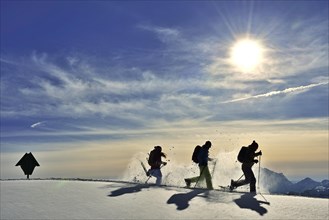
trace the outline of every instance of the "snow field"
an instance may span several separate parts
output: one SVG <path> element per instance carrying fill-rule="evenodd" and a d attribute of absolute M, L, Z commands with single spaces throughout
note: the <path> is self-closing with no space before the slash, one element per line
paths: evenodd
<path fill-rule="evenodd" d="M 52 180 L 9 180 L 1 182 L 1 219 L 328 219 L 328 199 L 324 199 L 275 195 L 263 195 L 270 204 L 264 203 L 264 199 L 260 194 L 254 197 L 247 193 L 230 193 L 226 192 L 188 189 L 173 187 L 158 187 L 150 185 L 111 181 L 107 182 Z"/>

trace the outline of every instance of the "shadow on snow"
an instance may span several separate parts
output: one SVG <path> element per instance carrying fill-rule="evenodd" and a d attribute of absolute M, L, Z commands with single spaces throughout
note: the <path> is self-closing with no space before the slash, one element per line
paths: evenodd
<path fill-rule="evenodd" d="M 142 191 L 142 189 L 145 189 L 150 187 L 150 185 L 146 184 L 135 184 L 137 185 L 127 187 L 123 187 L 118 189 L 111 192 L 112 193 L 107 196 L 112 197 L 120 196 L 124 194 L 135 193 Z"/>
<path fill-rule="evenodd" d="M 269 205 L 270 203 L 268 202 L 260 201 L 253 197 L 255 196 L 255 195 L 247 193 L 245 194 L 244 194 L 239 198 L 234 200 L 234 201 L 240 208 L 245 209 L 250 209 L 257 212 L 258 214 L 262 216 L 267 213 L 267 209 L 261 206 L 260 204 L 265 204 Z"/>
<path fill-rule="evenodd" d="M 212 198 L 210 191 L 203 189 L 193 189 L 186 193 L 178 193 L 174 194 L 168 199 L 167 204 L 174 204 L 178 207 L 176 209 L 180 211 L 187 209 L 191 200 L 198 196 L 203 197 L 209 201 L 214 202 L 232 202 L 230 199 L 221 201 L 220 197 Z M 241 197 L 237 199 L 232 200 L 242 209 L 248 209 L 252 210 L 256 212 L 262 216 L 267 213 L 267 209 L 260 205 L 263 204 L 270 205 L 270 203 L 266 201 L 261 201 L 256 199 L 254 194 L 246 193 L 241 195 Z M 121 196 L 121 195 L 141 192 L 144 188 L 145 189 L 149 188 L 154 185 L 146 184 L 134 184 L 133 186 L 123 187 L 112 191 L 108 196 L 111 197 Z M 205 195 L 199 195 L 204 194 Z M 221 198 L 224 199 L 226 198 Z"/>
<path fill-rule="evenodd" d="M 189 207 L 189 201 L 200 194 L 205 192 L 205 190 L 195 189 L 187 193 L 178 193 L 173 195 L 168 199 L 167 204 L 176 204 L 177 208 L 177 210 L 183 210 Z"/>

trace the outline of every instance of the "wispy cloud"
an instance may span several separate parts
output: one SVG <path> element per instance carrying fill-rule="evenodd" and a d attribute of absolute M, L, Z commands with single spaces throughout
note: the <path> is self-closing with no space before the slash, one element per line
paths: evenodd
<path fill-rule="evenodd" d="M 148 32 L 151 40 L 158 39 L 160 43 L 150 50 L 124 47 L 110 59 L 101 57 L 91 58 L 86 54 L 65 54 L 61 60 L 56 60 L 57 54 L 38 53 L 34 52 L 31 57 L 23 62 L 18 62 L 5 57 L 0 60 L 5 65 L 15 64 L 10 71 L 5 69 L 1 82 L 2 103 L 1 112 L 4 117 L 27 116 L 32 117 L 42 116 L 45 121 L 48 117 L 87 118 L 117 118 L 116 124 L 122 123 L 122 128 L 127 121 L 139 122 L 145 124 L 157 121 L 179 121 L 191 118 L 195 120 L 213 115 L 215 108 L 220 116 L 217 120 L 234 115 L 235 119 L 247 117 L 249 113 L 235 115 L 233 111 L 223 108 L 222 103 L 241 102 L 246 100 L 263 98 L 306 91 L 315 87 L 328 84 L 326 74 L 322 69 L 327 69 L 328 65 L 327 41 L 323 40 L 327 30 L 326 22 L 315 19 L 307 26 L 302 26 L 298 23 L 287 24 L 276 21 L 275 24 L 263 25 L 264 29 L 259 31 L 266 48 L 266 59 L 264 64 L 257 73 L 243 74 L 237 71 L 229 64 L 227 55 L 231 44 L 237 39 L 223 37 L 226 30 L 217 30 L 222 34 L 218 36 L 218 31 L 193 35 L 188 28 L 180 27 L 153 25 L 137 25 L 137 31 Z M 292 113 L 295 109 L 289 109 L 285 106 L 279 114 Z M 325 95 L 326 90 L 321 90 L 321 101 Z M 26 77 L 25 70 L 32 77 Z M 302 31 L 303 34 L 297 34 L 296 30 Z M 9 96 L 15 92 L 16 97 Z M 24 100 L 24 106 L 19 103 Z M 307 100 L 312 103 L 317 100 Z M 218 102 L 219 99 L 228 101 Z M 19 74 L 21 78 L 15 79 Z M 316 33 L 311 32 L 316 29 Z M 242 94 L 251 94 L 247 96 Z"/>
<path fill-rule="evenodd" d="M 25 78 L 18 87 L 13 87 L 17 92 L 17 99 L 21 100 L 25 99 L 25 108 L 17 108 L 17 102 L 9 97 L 6 108 L 2 108 L 2 115 L 9 117 L 19 116 L 62 117 L 114 117 L 120 119 L 135 121 L 156 120 L 158 117 L 164 119 L 186 117 L 190 115 L 200 115 L 206 109 L 194 109 L 193 106 L 201 103 L 205 103 L 210 99 L 209 95 L 198 92 L 199 89 L 202 89 L 207 81 L 202 79 L 173 77 L 165 77 L 160 75 L 153 71 L 136 67 L 128 70 L 124 67 L 110 69 L 106 66 L 96 66 L 77 57 L 71 57 L 67 61 L 70 67 L 61 66 L 52 61 L 47 54 L 37 55 L 39 54 L 33 53 L 31 58 L 32 62 L 29 68 L 33 70 L 34 76 L 30 78 Z M 112 76 L 125 71 L 129 71 L 129 74 L 118 77 Z M 209 82 L 208 88 L 216 88 L 217 85 Z M 42 123 L 35 123 L 32 127 L 38 127 Z M 85 71 L 86 64 L 89 68 Z M 75 65 L 71 65 L 73 59 Z M 28 82 L 29 86 L 25 86 Z M 8 92 L 4 90 L 4 94 Z"/>
<path fill-rule="evenodd" d="M 304 86 L 289 88 L 279 91 L 272 91 L 267 93 L 250 96 L 234 99 L 222 102 L 220 103 L 228 103 L 239 102 L 247 100 L 252 99 L 264 98 L 282 94 L 286 94 L 290 93 L 297 92 L 305 91 L 314 87 L 316 87 L 324 85 L 328 85 L 328 82 L 321 82 L 323 83 L 312 84 Z"/>
<path fill-rule="evenodd" d="M 160 40 L 166 43 L 172 42 L 172 41 L 180 39 L 180 33 L 178 29 L 173 28 L 163 27 L 151 25 L 138 25 L 137 27 L 143 30 L 146 30 L 152 32 L 156 34 Z"/>

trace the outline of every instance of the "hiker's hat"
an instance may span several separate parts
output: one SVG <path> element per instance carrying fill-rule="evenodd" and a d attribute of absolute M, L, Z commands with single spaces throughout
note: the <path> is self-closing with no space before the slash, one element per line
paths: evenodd
<path fill-rule="evenodd" d="M 255 142 L 255 140 L 251 143 L 250 147 L 251 146 L 256 149 L 258 148 L 258 144 L 259 143 Z"/>
<path fill-rule="evenodd" d="M 161 151 L 162 150 L 161 146 L 156 146 L 153 148 Z"/>
<path fill-rule="evenodd" d="M 213 144 L 209 141 L 206 141 L 205 144 L 206 147 L 210 148 L 212 145 Z"/>

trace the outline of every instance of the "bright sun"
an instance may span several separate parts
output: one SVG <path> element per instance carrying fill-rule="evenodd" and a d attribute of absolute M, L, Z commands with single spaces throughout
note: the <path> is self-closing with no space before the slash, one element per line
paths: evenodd
<path fill-rule="evenodd" d="M 263 58 L 263 49 L 262 45 L 255 40 L 249 39 L 244 39 L 236 42 L 231 49 L 230 59 L 231 63 L 235 66 L 241 71 L 245 72 L 252 71 L 258 67 L 262 62 Z"/>

